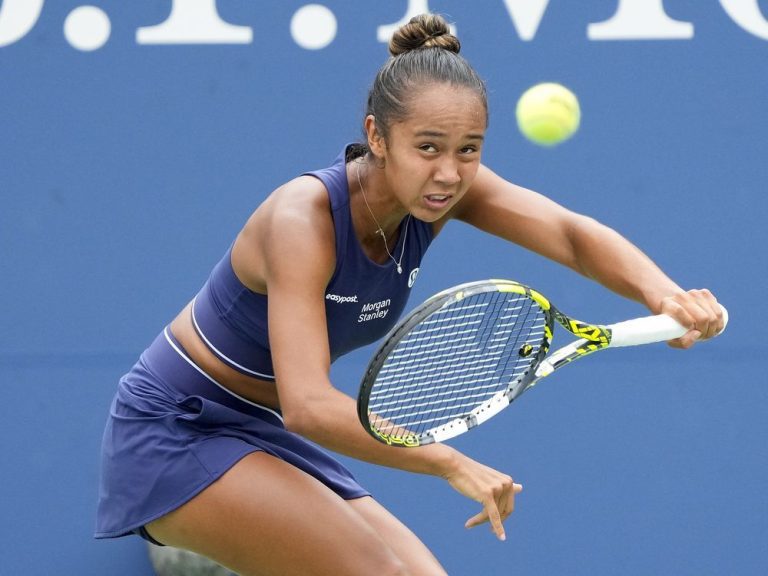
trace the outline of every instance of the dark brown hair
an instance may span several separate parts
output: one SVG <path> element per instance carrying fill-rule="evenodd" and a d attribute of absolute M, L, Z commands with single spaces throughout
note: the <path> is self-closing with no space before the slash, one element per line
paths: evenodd
<path fill-rule="evenodd" d="M 442 16 L 434 14 L 422 14 L 414 17 L 394 33 L 389 43 L 390 57 L 379 70 L 369 92 L 365 116 L 371 115 L 375 117 L 377 128 L 385 139 L 392 124 L 408 117 L 408 104 L 419 88 L 431 84 L 447 84 L 469 88 L 475 91 L 480 98 L 488 115 L 487 94 L 485 84 L 472 67 L 459 53 L 461 48 L 458 38 L 451 33 L 449 25 Z M 369 151 L 367 145 L 361 145 L 349 150 L 348 159 L 363 155 Z"/>

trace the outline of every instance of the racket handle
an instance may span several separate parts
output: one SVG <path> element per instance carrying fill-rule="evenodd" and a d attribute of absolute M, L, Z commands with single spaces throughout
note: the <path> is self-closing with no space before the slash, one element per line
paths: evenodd
<path fill-rule="evenodd" d="M 653 316 L 649 316 L 626 321 L 608 326 L 612 332 L 610 347 L 632 346 L 672 340 L 685 334 L 688 330 L 671 317 L 663 314 Z M 724 322 L 723 331 L 728 323 L 728 311 L 720 304 Z"/>

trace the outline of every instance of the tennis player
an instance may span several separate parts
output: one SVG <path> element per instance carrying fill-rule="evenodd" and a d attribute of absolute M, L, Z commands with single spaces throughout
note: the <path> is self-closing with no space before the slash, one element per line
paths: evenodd
<path fill-rule="evenodd" d="M 382 507 L 346 468 L 315 444 L 364 461 L 443 478 L 462 494 L 482 505 L 466 527 L 489 523 L 497 538 L 505 539 L 504 521 L 512 512 L 521 486 L 506 474 L 490 468 L 441 443 L 411 450 L 393 449 L 371 438 L 357 420 L 355 400 L 336 390 L 329 379 L 329 365 L 342 354 L 381 338 L 395 323 L 405 305 L 425 251 L 449 220 L 456 218 L 585 274 L 617 293 L 645 304 L 654 313 L 668 313 L 690 330 L 671 345 L 686 348 L 719 332 L 723 323 L 715 298 L 706 290 L 682 290 L 646 256 L 611 229 L 499 177 L 480 163 L 488 115 L 485 85 L 459 53 L 460 45 L 441 16 L 421 15 L 393 34 L 389 58 L 379 71 L 370 92 L 364 122 L 365 143 L 346 146 L 330 167 L 301 175 L 275 190 L 253 213 L 196 297 L 159 335 L 120 382 L 104 434 L 102 474 L 96 536 L 103 539 L 136 533 L 155 543 L 190 549 L 245 575 L 445 575 L 437 559 L 409 529 Z"/>

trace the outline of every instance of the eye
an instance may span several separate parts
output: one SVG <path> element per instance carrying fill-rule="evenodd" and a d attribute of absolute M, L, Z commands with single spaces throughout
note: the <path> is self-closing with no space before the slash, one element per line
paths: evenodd
<path fill-rule="evenodd" d="M 432 144 L 428 143 L 425 143 L 418 146 L 421 151 L 428 152 L 435 152 L 437 151 L 436 147 Z"/>

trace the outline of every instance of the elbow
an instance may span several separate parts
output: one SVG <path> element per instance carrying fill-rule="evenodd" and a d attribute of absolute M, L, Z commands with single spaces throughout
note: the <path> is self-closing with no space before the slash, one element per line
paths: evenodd
<path fill-rule="evenodd" d="M 592 217 L 572 212 L 570 218 L 564 223 L 564 233 L 574 251 L 578 251 L 579 247 L 589 246 L 608 228 Z"/>
<path fill-rule="evenodd" d="M 302 436 L 309 437 L 316 428 L 316 418 L 313 412 L 305 406 L 295 406 L 297 407 L 284 408 L 282 412 L 283 421 L 285 428 L 289 431 Z"/>
<path fill-rule="evenodd" d="M 612 240 L 613 231 L 593 218 L 586 216 L 574 214 L 573 218 L 568 224 L 566 230 L 566 237 L 568 241 L 569 251 L 563 262 L 577 272 L 592 279 L 592 262 L 604 252 L 606 244 Z"/>
<path fill-rule="evenodd" d="M 334 398 L 330 393 L 333 389 L 329 382 L 328 386 L 302 387 L 298 382 L 287 381 L 279 391 L 280 403 L 284 426 L 287 430 L 310 439 L 316 440 L 322 436 L 325 429 L 333 425 L 334 403 Z"/>

